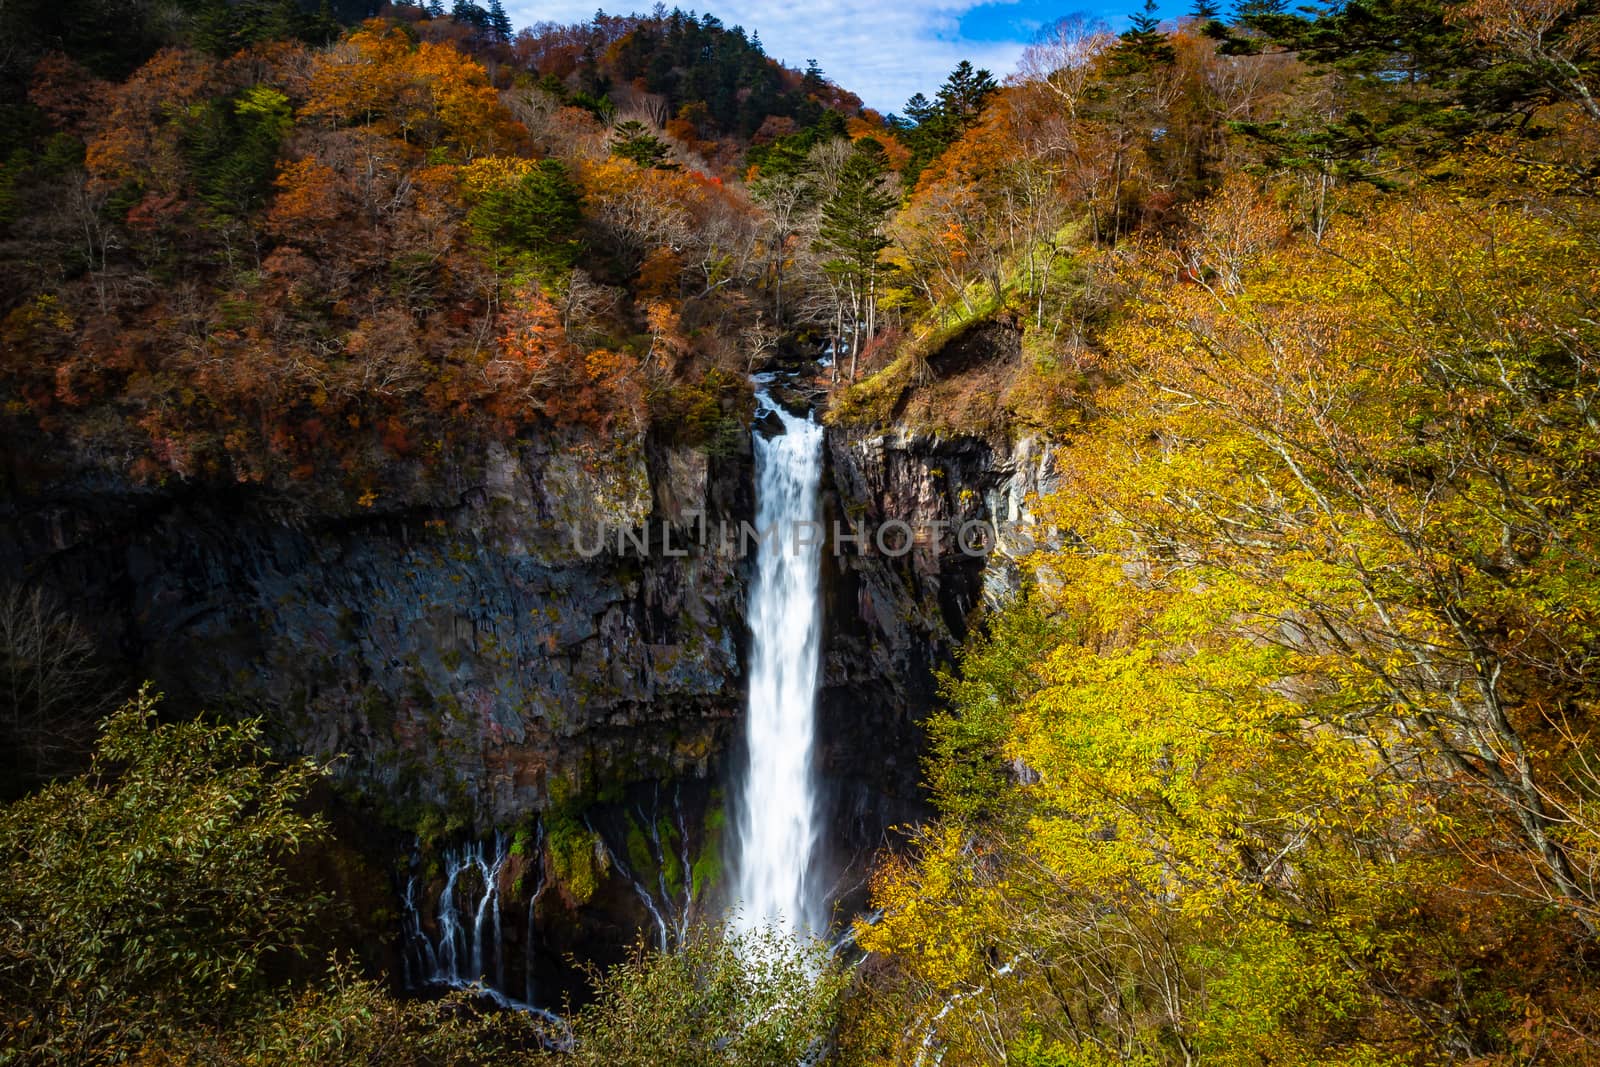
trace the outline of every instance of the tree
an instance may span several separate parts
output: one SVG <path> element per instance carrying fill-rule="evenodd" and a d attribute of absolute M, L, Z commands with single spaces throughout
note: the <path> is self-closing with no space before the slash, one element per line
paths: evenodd
<path fill-rule="evenodd" d="M 938 112 L 937 106 L 919 91 L 907 100 L 904 110 L 904 118 L 912 128 L 924 124 L 934 117 Z"/>
<path fill-rule="evenodd" d="M 510 41 L 513 31 L 513 26 L 501 0 L 490 0 L 487 16 L 487 27 L 496 40 L 504 43 Z"/>
<path fill-rule="evenodd" d="M 1587 381 L 1577 306 L 1563 296 L 1532 299 L 1530 285 L 1590 269 L 1562 253 L 1563 227 L 1522 222 L 1519 213 L 1481 207 L 1482 219 L 1425 201 L 1383 213 L 1370 234 L 1345 230 L 1324 260 L 1313 256 L 1230 297 L 1201 289 L 1215 310 L 1194 321 L 1193 344 L 1167 349 L 1159 324 L 1139 333 L 1138 350 L 1175 361 L 1145 382 L 1185 393 L 1251 445 L 1292 495 L 1269 505 L 1248 491 L 1242 500 L 1210 479 L 1230 477 L 1205 446 L 1197 446 L 1184 488 L 1169 486 L 1158 494 L 1208 515 L 1192 526 L 1161 507 L 1160 538 L 1185 555 L 1227 541 L 1231 580 L 1246 582 L 1264 598 L 1257 609 L 1295 620 L 1305 642 L 1337 661 L 1351 700 L 1368 701 L 1361 719 L 1381 731 L 1379 707 L 1391 708 L 1390 728 L 1405 733 L 1504 822 L 1549 900 L 1591 930 L 1600 919 L 1589 876 L 1598 842 L 1588 818 L 1565 814 L 1578 783 L 1536 755 L 1553 725 L 1577 714 L 1563 663 L 1588 627 L 1552 620 L 1542 583 L 1558 574 L 1562 586 L 1588 567 L 1581 484 L 1567 432 L 1546 437 L 1510 464 L 1498 457 L 1525 419 L 1572 426 L 1572 415 L 1560 411 L 1577 393 L 1541 394 L 1537 381 Z M 1284 348 L 1291 327 L 1274 313 L 1244 308 L 1283 286 L 1307 303 L 1333 293 L 1328 318 Z M 1491 342 L 1471 307 L 1522 307 L 1521 329 Z M 1532 571 L 1515 592 L 1501 587 L 1496 557 Z M 1466 305 L 1422 296 L 1432 285 L 1475 293 Z M 1295 383 L 1303 373 L 1332 385 L 1336 396 L 1310 396 Z M 1576 342 L 1542 358 L 1536 336 L 1571 336 Z M 1248 523 L 1271 540 L 1270 553 L 1232 519 L 1259 506 Z M 1354 262 L 1375 287 L 1347 289 L 1341 278 Z M 1588 593 L 1572 590 L 1561 609 L 1586 618 Z M 1525 626 L 1553 644 L 1538 653 L 1518 642 Z M 1197 441 L 1191 423 L 1167 439 Z M 1321 570 L 1313 591 L 1300 565 Z M 1264 372 L 1252 385 L 1247 365 Z M 1429 427 L 1420 440 L 1407 426 Z M 1418 238 L 1409 248 L 1395 234 Z"/>
<path fill-rule="evenodd" d="M 525 261 L 540 269 L 558 272 L 570 269 L 575 262 L 579 247 L 578 235 L 582 222 L 582 193 L 562 163 L 549 159 L 521 168 L 522 174 L 490 183 L 478 194 L 467 219 L 477 237 L 514 263 Z"/>
<path fill-rule="evenodd" d="M 861 346 L 875 333 L 877 288 L 884 269 L 879 257 L 890 242 L 882 230 L 896 199 L 886 188 L 887 174 L 881 146 L 869 139 L 858 142 L 843 166 L 835 192 L 823 203 L 817 246 L 830 256 L 823 269 L 840 287 L 835 337 L 843 341 L 847 327 L 851 362 L 850 377 L 853 381 Z"/>
<path fill-rule="evenodd" d="M 315 58 L 302 115 L 319 119 L 331 126 L 360 125 L 427 149 L 445 147 L 467 161 L 518 141 L 522 134 L 505 110 L 483 67 L 449 43 L 426 41 L 414 47 L 406 34 L 392 24 L 371 19 L 335 48 Z"/>
<path fill-rule="evenodd" d="M 988 70 L 974 68 L 969 60 L 961 60 L 942 85 L 931 103 L 920 92 L 907 101 L 905 121 L 911 124 L 900 129 L 912 157 L 902 172 L 907 185 L 914 184 L 923 169 L 960 136 L 962 132 L 977 122 L 986 104 L 999 88 Z"/>
<path fill-rule="evenodd" d="M 881 868 L 873 892 L 884 918 L 858 929 L 862 945 L 896 961 L 850 1009 L 842 1040 L 854 1062 L 1097 1063 L 1113 1058 L 1158 1063 L 1346 1062 L 1552 1046 L 1577 1059 L 1597 1016 L 1584 948 L 1594 938 L 1600 821 L 1594 802 L 1595 681 L 1585 667 L 1600 615 L 1593 464 L 1596 331 L 1592 311 L 1594 210 L 1540 211 L 1566 177 L 1479 152 L 1461 164 L 1485 192 L 1424 188 L 1400 197 L 1348 197 L 1324 234 L 1293 236 L 1276 189 L 1230 183 L 1168 248 L 1125 251 L 1119 282 L 1140 295 L 1101 335 L 1094 415 L 1072 426 L 1061 489 L 1039 503 L 1040 520 L 1066 532 L 1060 548 L 1039 560 L 1042 589 L 973 642 L 947 714 L 933 718 L 928 775 L 943 816 L 917 838 L 915 856 Z M 1507 930 L 1506 942 L 1459 934 Z"/>
<path fill-rule="evenodd" d="M 817 59 L 807 59 L 802 81 L 802 91 L 809 95 L 818 95 L 826 89 L 827 82 L 823 71 Z"/>
<path fill-rule="evenodd" d="M 1517 842 L 1518 861 L 1470 833 L 1471 862 L 1496 871 L 1537 868 L 1539 875 L 1513 875 L 1504 892 L 1546 898 L 1574 925 L 1592 929 L 1597 917 L 1590 876 L 1596 853 L 1595 827 L 1564 798 L 1587 789 L 1585 771 L 1570 778 L 1558 753 L 1588 726 L 1563 663 L 1589 626 L 1549 618 L 1542 582 L 1560 573 L 1563 620 L 1588 619 L 1586 578 L 1567 584 L 1589 568 L 1583 484 L 1566 431 L 1543 437 L 1512 461 L 1499 458 L 1524 419 L 1581 430 L 1563 408 L 1592 376 L 1577 336 L 1565 277 L 1592 270 L 1560 250 L 1573 231 L 1522 221 L 1522 211 L 1421 201 L 1343 230 L 1327 254 L 1283 262 L 1262 251 L 1238 297 L 1192 286 L 1189 296 L 1211 307 L 1177 345 L 1165 330 L 1188 314 L 1176 306 L 1139 331 L 1138 351 L 1161 356 L 1165 370 L 1140 377 L 1154 391 L 1176 389 L 1171 406 L 1146 393 L 1133 407 L 1173 417 L 1161 430 L 1148 423 L 1133 434 L 1154 433 L 1172 447 L 1155 481 L 1128 490 L 1154 503 L 1138 510 L 1141 544 L 1163 546 L 1159 574 L 1207 573 L 1234 587 L 1234 610 L 1294 627 L 1273 642 L 1324 661 L 1319 673 L 1337 681 L 1334 707 L 1391 759 L 1421 763 L 1408 780 L 1446 776 Z M 1522 327 L 1491 342 L 1472 307 L 1518 306 Z M 1226 465 L 1209 444 L 1222 423 L 1265 464 Z M 1293 327 L 1265 307 L 1292 292 L 1295 305 L 1328 309 L 1314 327 L 1297 311 Z M 1175 411 L 1197 402 L 1219 421 L 1208 431 Z M 1279 489 L 1226 488 L 1247 468 Z M 1538 337 L 1565 334 L 1573 341 L 1541 358 Z M 1464 301 L 1423 296 L 1437 286 L 1473 294 Z M 1501 586 L 1501 565 L 1517 569 L 1516 591 Z M 1577 392 L 1542 393 L 1544 381 L 1570 383 Z M 1523 632 L 1540 632 L 1540 653 L 1520 643 Z M 1353 264 L 1366 283 L 1347 285 Z M 1084 530 L 1094 521 L 1080 514 L 1072 525 Z"/>
<path fill-rule="evenodd" d="M 811 220 L 818 205 L 817 189 L 811 178 L 802 174 L 786 170 L 769 176 L 764 175 L 750 184 L 751 195 L 763 209 L 762 221 L 765 258 L 763 272 L 765 283 L 772 291 L 774 321 L 780 325 L 785 321 L 784 282 L 791 270 L 791 261 L 796 253 L 801 233 Z"/>
<path fill-rule="evenodd" d="M 14 586 L 0 593 L 0 747 L 7 753 L 6 794 L 23 791 L 64 772 L 76 769 L 89 752 L 98 720 L 112 705 L 110 682 L 98 659 L 92 640 L 72 615 L 55 604 L 42 589 Z"/>
<path fill-rule="evenodd" d="M 959 300 L 968 315 L 977 311 L 968 283 L 979 282 L 986 286 L 991 304 L 999 306 L 1008 281 L 1034 306 L 1036 326 L 1043 326 L 1046 299 L 1055 265 L 1063 253 L 1056 238 L 1072 206 L 1057 175 L 1027 139 L 1029 100 L 1009 92 L 924 173 L 917 194 L 898 219 L 896 230 L 913 271 L 913 278 L 934 306 Z"/>
<path fill-rule="evenodd" d="M 618 123 L 613 129 L 610 145 L 611 153 L 620 158 L 628 160 L 641 167 L 672 169 L 677 166 L 670 161 L 670 148 L 639 120 L 630 119 Z"/>
<path fill-rule="evenodd" d="M 1600 120 L 1600 107 L 1593 90 L 1597 46 L 1600 42 L 1600 14 L 1578 0 L 1540 0 L 1520 3 L 1509 0 L 1472 0 L 1449 10 L 1449 21 L 1466 27 L 1477 41 L 1531 66 L 1537 77 L 1562 96 L 1576 101 L 1592 120 Z"/>
<path fill-rule="evenodd" d="M 288 990 L 279 1000 L 263 1004 L 257 1016 L 241 1024 L 190 1030 L 156 1056 L 171 1057 L 170 1062 L 204 1062 L 239 1067 L 321 1067 L 328 1064 L 382 1064 L 397 1067 L 474 1067 L 489 1062 L 515 1067 L 560 1060 L 535 1052 L 545 1041 L 563 1048 L 569 1036 L 559 1025 L 518 1012 L 486 1011 L 464 990 L 431 1001 L 391 993 L 384 981 L 360 977 L 349 963 L 332 962 L 320 981 Z"/>
<path fill-rule="evenodd" d="M 325 836 L 322 820 L 301 814 L 295 807 L 322 772 L 308 760 L 277 767 L 267 763 L 260 724 L 156 723 L 156 696 L 147 688 L 106 721 L 88 775 L 47 787 L 0 810 L 0 977 L 0 1013 L 9 1046 L 38 1059 L 57 1057 L 84 1063 L 142 1038 L 155 1038 L 189 1026 L 228 1021 L 266 987 L 268 963 L 275 953 L 296 953 L 322 898 L 295 893 L 284 865 L 287 856 Z"/>
<path fill-rule="evenodd" d="M 1122 74 L 1136 74 L 1172 64 L 1176 59 L 1176 53 L 1166 35 L 1160 29 L 1159 9 L 1156 0 L 1146 0 L 1143 10 L 1130 16 L 1130 28 L 1119 36 L 1117 45 L 1111 52 L 1112 71 Z"/>
<path fill-rule="evenodd" d="M 1040 34 L 1034 43 L 1024 50 L 1018 69 L 1025 75 L 1024 91 L 1049 93 L 1056 97 L 1068 121 L 1076 121 L 1088 102 L 1091 88 L 1100 76 L 1099 58 L 1114 45 L 1116 40 L 1104 23 L 1079 16 L 1070 16 L 1057 21 Z"/>
<path fill-rule="evenodd" d="M 489 25 L 489 12 L 472 0 L 455 0 L 450 14 L 454 21 L 460 24 L 474 27 L 479 30 L 486 30 Z"/>
<path fill-rule="evenodd" d="M 206 107 L 197 108 L 183 135 L 185 153 L 201 199 L 216 212 L 243 216 L 264 203 L 273 181 L 280 143 L 292 125 L 288 98 L 273 88 L 257 85 L 241 92 L 237 97 L 210 101 Z"/>
<path fill-rule="evenodd" d="M 1217 40 L 1225 40 L 1228 35 L 1227 25 L 1221 20 L 1221 8 L 1210 0 L 1196 0 L 1187 17 L 1191 20 L 1203 36 Z"/>
<path fill-rule="evenodd" d="M 573 1016 L 574 1061 L 584 1067 L 703 1067 L 714 1064 L 736 1067 L 789 1067 L 809 1060 L 830 1035 L 847 975 L 821 944 L 797 944 L 782 934 L 770 931 L 735 936 L 703 928 L 672 952 L 649 952 L 641 943 L 626 961 L 604 973 L 591 971 L 597 999 Z"/>
<path fill-rule="evenodd" d="M 969 127 L 976 122 L 985 105 L 999 87 L 987 69 L 975 69 L 969 60 L 961 60 L 940 87 L 936 97 L 939 111 L 962 128 Z"/>

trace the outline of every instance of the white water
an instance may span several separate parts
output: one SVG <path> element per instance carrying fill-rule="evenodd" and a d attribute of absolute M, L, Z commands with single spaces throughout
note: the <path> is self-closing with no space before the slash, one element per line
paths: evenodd
<path fill-rule="evenodd" d="M 405 985 L 410 989 L 438 986 L 470 991 L 505 1008 L 535 1014 L 555 1027 L 551 1041 L 558 1050 L 571 1047 L 571 1035 L 565 1019 L 535 1004 L 533 952 L 535 908 L 545 889 L 542 850 L 544 837 L 542 824 L 536 826 L 530 867 L 534 880 L 527 908 L 527 933 L 523 999 L 512 996 L 507 990 L 500 882 L 511 852 L 506 834 L 496 831 L 491 844 L 471 840 L 442 854 L 445 883 L 438 899 L 435 920 L 437 940 L 428 935 L 418 903 L 420 879 L 415 871 L 407 881 L 403 897 L 403 960 Z"/>
<path fill-rule="evenodd" d="M 812 764 L 821 631 L 819 596 L 821 537 L 819 497 L 823 433 L 814 421 L 793 416 L 759 392 L 763 406 L 775 411 L 787 432 L 776 437 L 755 436 L 757 527 L 761 532 L 776 528 L 778 535 L 759 542 L 749 607 L 752 642 L 746 731 L 748 766 L 739 804 L 738 847 L 732 927 L 743 932 L 770 924 L 796 934 L 821 934 L 827 925 L 826 902 L 814 886 L 813 857 L 818 842 L 819 818 Z"/>
<path fill-rule="evenodd" d="M 404 900 L 406 982 L 411 987 L 433 984 L 462 988 L 480 982 L 502 992 L 505 984 L 505 961 L 503 957 L 500 877 L 509 855 L 506 834 L 497 831 L 489 848 L 483 841 L 470 841 L 443 853 L 445 883 L 438 899 L 436 916 L 437 942 L 424 930 L 417 904 L 418 880 L 415 874 L 408 880 Z"/>

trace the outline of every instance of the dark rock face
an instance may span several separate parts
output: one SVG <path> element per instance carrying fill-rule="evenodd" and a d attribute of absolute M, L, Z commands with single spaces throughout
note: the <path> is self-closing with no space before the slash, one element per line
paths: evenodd
<path fill-rule="evenodd" d="M 999 604 L 1016 591 L 1021 576 L 1015 558 L 1027 550 L 1028 498 L 1052 486 L 1050 451 L 1029 440 L 993 443 L 970 437 L 947 439 L 899 432 L 846 433 L 829 433 L 829 522 L 865 533 L 865 544 L 848 543 L 825 555 L 826 639 L 823 687 L 820 696 L 821 773 L 828 787 L 838 848 L 835 865 L 864 873 L 866 855 L 884 843 L 888 827 L 912 822 L 929 814 L 921 789 L 922 721 L 937 702 L 935 671 L 948 668 L 981 607 Z M 913 538 L 909 551 L 902 551 L 907 533 Z"/>
<path fill-rule="evenodd" d="M 584 904 L 552 890 L 514 952 L 558 982 L 562 953 L 605 957 L 667 913 L 714 912 L 725 791 L 738 773 L 739 719 L 745 701 L 746 588 L 753 561 L 719 542 L 718 531 L 755 518 L 749 442 L 731 456 L 643 443 L 534 440 L 509 448 L 494 443 L 451 473 L 378 499 L 371 508 L 326 498 L 289 500 L 249 491 L 149 490 L 80 476 L 0 500 L 0 576 L 48 586 L 138 678 L 154 678 L 179 708 L 265 716 L 281 749 L 334 758 L 340 787 L 380 822 L 362 843 L 379 869 L 410 848 L 413 827 L 442 811 L 477 832 L 530 826 L 529 816 L 557 808 L 567 827 L 568 857 L 525 855 L 505 871 L 536 862 L 555 879 L 591 834 L 602 882 Z M 824 648 L 819 755 L 838 887 L 846 906 L 858 902 L 867 863 L 893 827 L 927 815 L 921 791 L 921 722 L 937 700 L 934 671 L 946 667 L 980 607 L 1014 591 L 1021 543 L 1006 535 L 990 553 L 963 553 L 955 534 L 968 521 L 1026 522 L 1028 495 L 1050 487 L 1050 452 L 1036 443 L 922 436 L 895 429 L 828 433 L 824 520 L 865 537 L 824 551 Z M 627 871 L 630 858 L 655 849 L 654 871 Z M 1011 344 L 1011 340 L 968 333 L 962 345 Z M 505 906 L 535 914 L 506 882 Z M 977 349 L 941 356 L 953 364 L 982 357 Z M 652 903 L 638 887 L 669 884 Z M 904 535 L 923 538 L 902 554 Z"/>
<path fill-rule="evenodd" d="M 940 378 L 952 378 L 986 364 L 1010 364 L 1020 359 L 1022 348 L 1022 333 L 1014 325 L 998 321 L 985 321 L 966 329 L 928 359 L 929 369 Z"/>
<path fill-rule="evenodd" d="M 504 824 L 545 806 L 556 777 L 571 795 L 606 779 L 703 775 L 741 705 L 744 584 L 739 561 L 690 545 L 695 512 L 733 522 L 752 513 L 748 455 L 709 461 L 703 452 L 640 448 L 609 455 L 528 444 L 514 453 L 492 445 L 475 482 L 436 502 L 413 502 L 401 513 L 326 514 L 287 522 L 247 495 L 61 494 L 8 502 L 0 568 L 48 584 L 142 674 L 152 677 L 182 704 L 266 716 L 284 747 L 340 760 L 337 773 L 361 791 L 404 808 L 448 807 L 481 826 Z M 657 552 L 665 528 L 681 557 Z"/>

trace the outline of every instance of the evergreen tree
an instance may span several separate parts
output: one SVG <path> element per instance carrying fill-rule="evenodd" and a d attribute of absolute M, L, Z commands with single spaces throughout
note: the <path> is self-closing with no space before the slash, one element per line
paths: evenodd
<path fill-rule="evenodd" d="M 479 30 L 486 30 L 490 21 L 488 12 L 472 0 L 455 0 L 450 16 L 458 23 L 474 27 Z"/>
<path fill-rule="evenodd" d="M 1188 16 L 1202 35 L 1219 41 L 1228 39 L 1227 25 L 1221 20 L 1221 7 L 1210 0 L 1196 0 Z"/>
<path fill-rule="evenodd" d="M 446 13 L 442 0 L 428 0 L 425 10 L 430 19 L 436 19 L 444 17 Z"/>
<path fill-rule="evenodd" d="M 997 91 L 998 86 L 990 72 L 985 69 L 974 69 L 970 61 L 962 60 L 947 78 L 937 94 L 938 105 L 942 113 L 963 130 L 975 123 L 986 102 Z"/>
<path fill-rule="evenodd" d="M 887 164 L 882 145 L 872 138 L 863 138 L 842 167 L 835 192 L 823 205 L 816 249 L 832 255 L 822 266 L 843 294 L 839 303 L 840 317 L 849 316 L 851 364 L 850 377 L 854 379 L 860 348 L 874 332 L 878 283 L 885 269 L 879 258 L 890 242 L 883 232 L 884 223 L 896 199 L 886 188 Z"/>
<path fill-rule="evenodd" d="M 1235 7 L 1234 17 L 1237 22 L 1246 23 L 1253 19 L 1267 18 L 1284 14 L 1286 10 L 1285 0 L 1241 0 Z"/>
<path fill-rule="evenodd" d="M 1252 0 L 1238 8 L 1240 23 L 1251 31 L 1250 45 L 1270 44 L 1295 53 L 1314 67 L 1337 72 L 1349 98 L 1361 103 L 1328 121 L 1304 126 L 1277 124 L 1239 124 L 1237 128 L 1278 148 L 1277 163 L 1310 167 L 1383 185 L 1385 166 L 1373 164 L 1381 154 L 1394 149 L 1435 153 L 1452 151 L 1477 131 L 1504 129 L 1525 122 L 1529 109 L 1548 97 L 1536 72 L 1521 64 L 1495 61 L 1451 20 L 1448 0 L 1353 0 L 1312 18 L 1286 12 L 1282 0 Z"/>
<path fill-rule="evenodd" d="M 508 42 L 512 35 L 513 27 L 509 16 L 501 0 L 490 0 L 488 11 L 488 29 L 497 41 Z"/>
<path fill-rule="evenodd" d="M 1176 54 L 1165 33 L 1161 31 L 1157 0 L 1145 0 L 1143 11 L 1130 15 L 1130 28 L 1121 34 L 1112 55 L 1112 69 L 1116 74 L 1128 75 L 1142 73 L 1158 67 L 1169 65 L 1176 61 Z"/>
<path fill-rule="evenodd" d="M 582 193 L 559 161 L 547 159 L 537 164 L 513 186 L 490 189 L 470 210 L 467 221 L 476 238 L 510 260 L 523 260 L 539 268 L 563 271 L 570 269 L 577 257 L 582 219 Z"/>
<path fill-rule="evenodd" d="M 802 91 L 809 95 L 820 94 L 827 84 L 821 67 L 815 59 L 808 59 L 802 81 Z"/>
<path fill-rule="evenodd" d="M 670 151 L 667 145 L 656 136 L 639 120 L 628 120 L 617 124 L 614 128 L 609 147 L 613 155 L 629 160 L 642 167 L 651 167 L 661 169 L 674 169 L 675 165 L 669 162 Z"/>
<path fill-rule="evenodd" d="M 920 126 L 926 123 L 938 113 L 938 107 L 923 94 L 919 92 L 910 97 L 904 108 L 905 118 L 912 127 Z"/>
<path fill-rule="evenodd" d="M 986 103 L 999 88 L 989 70 L 974 68 L 970 61 L 963 60 L 951 71 L 932 101 L 919 92 L 907 101 L 903 115 L 896 127 L 911 153 L 911 159 L 901 172 L 907 185 L 914 185 L 921 172 L 978 120 Z"/>

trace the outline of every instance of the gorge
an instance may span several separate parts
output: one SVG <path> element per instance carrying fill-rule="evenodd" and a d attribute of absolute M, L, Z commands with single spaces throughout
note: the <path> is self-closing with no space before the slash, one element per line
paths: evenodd
<path fill-rule="evenodd" d="M 1074 14 L 1040 26 L 970 4 L 958 32 L 1006 21 L 1021 59 L 1011 74 L 966 58 L 887 114 L 812 63 L 789 67 L 748 27 L 669 7 L 518 27 L 501 0 L 15 0 L 0 15 L 0 1065 L 258 1067 L 908 1067 L 1194 1067 L 1596 1064 L 1600 1047 L 1600 9 L 1593 0 L 1271 0 Z M 882 63 L 942 62 L 912 48 L 802 10 L 809 32 L 855 34 Z"/>
<path fill-rule="evenodd" d="M 919 720 L 934 703 L 933 669 L 946 662 L 975 607 L 1014 588 L 1013 562 L 1003 550 L 983 558 L 925 548 L 891 558 L 866 545 L 820 545 L 801 555 L 700 543 L 698 523 L 787 528 L 791 522 L 1025 520 L 1025 498 L 1051 483 L 1048 453 L 1032 443 L 829 429 L 763 399 L 785 432 L 757 431 L 723 454 L 651 441 L 611 450 L 545 437 L 460 457 L 446 476 L 371 514 L 331 502 L 253 494 L 198 496 L 61 478 L 9 503 L 0 556 L 89 608 L 103 644 L 126 655 L 178 701 L 266 719 L 282 750 L 332 759 L 339 803 L 362 828 L 356 859 L 375 912 L 398 917 L 361 930 L 408 985 L 463 984 L 479 979 L 510 1001 L 552 1004 L 579 982 L 566 957 L 615 958 L 640 932 L 657 945 L 734 904 L 820 932 L 830 923 L 825 896 L 859 908 L 867 863 L 894 827 L 923 817 Z M 573 525 L 622 527 L 648 539 L 667 526 L 683 557 L 615 545 L 587 559 L 572 544 Z M 1015 358 L 1002 333 L 979 333 L 992 361 Z M 814 704 L 815 738 L 793 734 Z M 811 768 L 816 796 L 797 802 Z M 784 716 L 765 724 L 745 706 Z"/>

